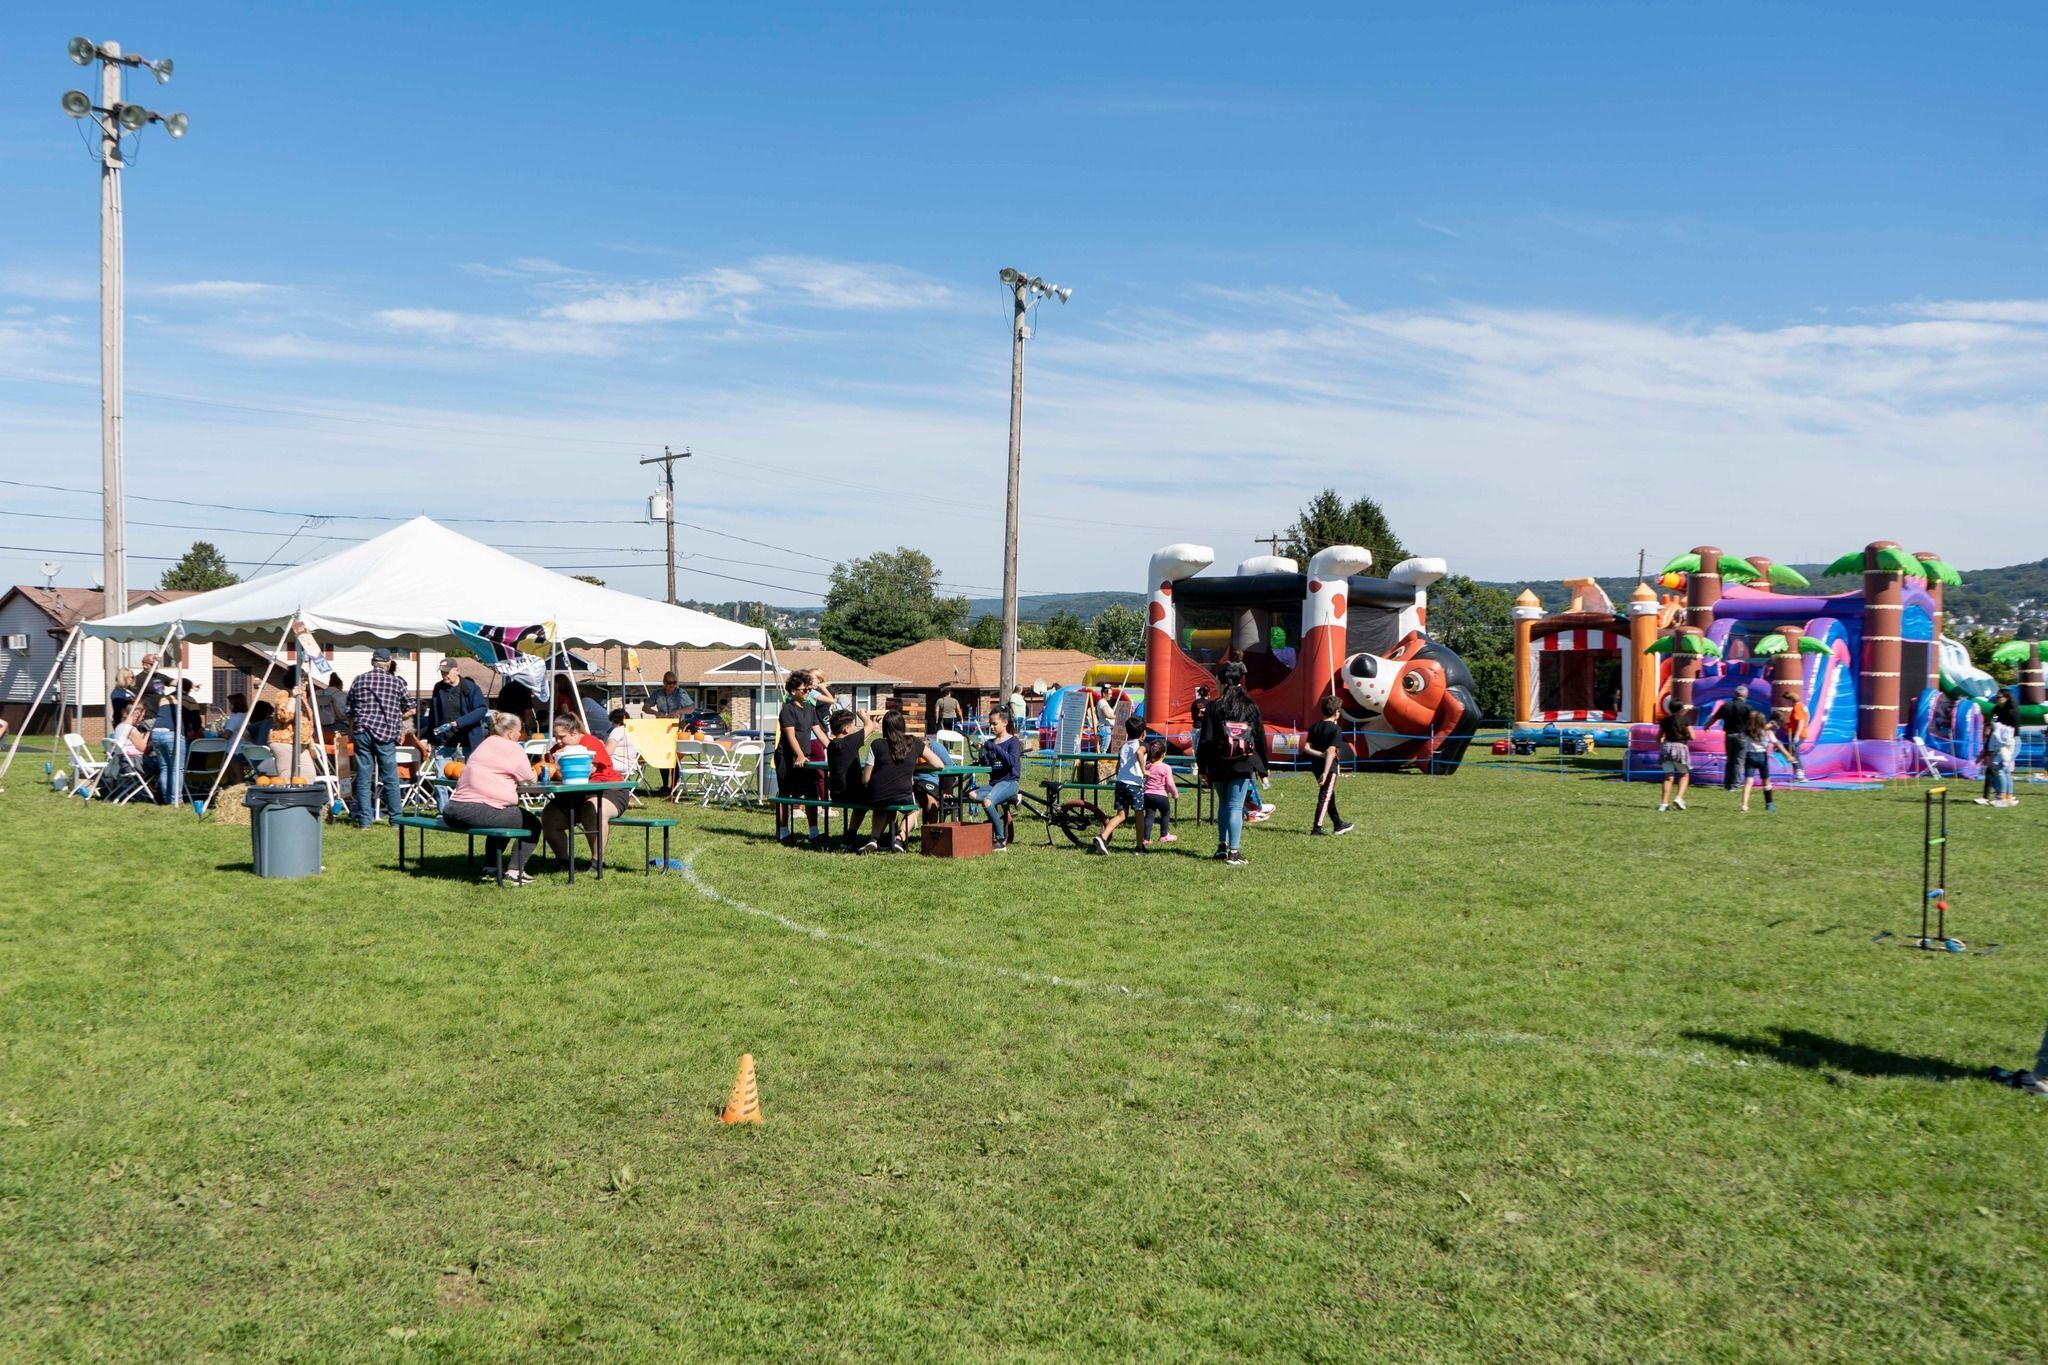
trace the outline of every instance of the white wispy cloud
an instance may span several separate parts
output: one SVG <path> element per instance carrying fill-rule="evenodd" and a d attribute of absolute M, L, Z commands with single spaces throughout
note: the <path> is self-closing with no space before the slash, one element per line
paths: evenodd
<path fill-rule="evenodd" d="M 150 286 L 143 291 L 156 298 L 178 299 L 244 300 L 277 293 L 281 287 L 270 283 L 225 279 L 214 279 Z"/>
<path fill-rule="evenodd" d="M 599 356 L 612 355 L 618 347 L 611 338 L 589 327 L 542 318 L 506 317 L 430 308 L 389 308 L 374 313 L 375 321 L 392 330 L 424 336 L 466 348 L 534 354 Z"/>
<path fill-rule="evenodd" d="M 1983 301 L 1948 301 L 1913 304 L 1909 310 L 1925 317 L 2011 323 L 2048 324 L 2048 299 L 2011 299 Z"/>

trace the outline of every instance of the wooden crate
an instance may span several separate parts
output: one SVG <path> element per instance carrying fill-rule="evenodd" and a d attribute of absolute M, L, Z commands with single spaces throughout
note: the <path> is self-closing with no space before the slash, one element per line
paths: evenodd
<path fill-rule="evenodd" d="M 923 827 L 921 853 L 925 856 L 951 858 L 968 858 L 993 854 L 993 826 L 984 822 L 929 822 Z"/>

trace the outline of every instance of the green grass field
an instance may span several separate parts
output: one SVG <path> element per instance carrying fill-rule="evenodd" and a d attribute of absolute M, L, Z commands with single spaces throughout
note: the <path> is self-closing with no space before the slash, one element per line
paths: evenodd
<path fill-rule="evenodd" d="M 679 841 L 691 873 L 498 891 L 467 881 L 450 838 L 424 878 L 397 874 L 391 834 L 330 830 L 323 878 L 274 884 L 248 874 L 248 833 L 174 812 L 90 807 L 37 790 L 25 758 L 0 809 L 0 1353 L 13 1358 L 1072 1358 L 2022 1360 L 2044 1355 L 2046 1104 L 1976 1079 L 1985 1065 L 2028 1063 L 2048 1008 L 2047 892 L 2038 876 L 2048 802 L 1955 812 L 1954 931 L 1990 956 L 1924 954 L 1897 946 L 1917 926 L 1919 791 L 1786 795 L 1770 817 L 1704 791 L 1685 815 L 1655 815 L 1653 792 L 1580 770 L 1472 768 L 1451 779 L 1347 777 L 1353 838 L 1310 840 L 1305 781 L 1277 781 L 1278 817 L 1246 834 L 1250 868 L 1211 864 L 1207 828 L 1151 859 L 1029 847 L 963 864 L 774 848 L 760 814 L 686 811 Z M 715 1121 L 743 1050 L 759 1059 L 766 1127 Z"/>

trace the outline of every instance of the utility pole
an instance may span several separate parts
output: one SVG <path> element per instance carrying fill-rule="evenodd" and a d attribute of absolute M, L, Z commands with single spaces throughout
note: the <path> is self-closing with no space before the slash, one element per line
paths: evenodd
<path fill-rule="evenodd" d="M 124 246 L 120 173 L 125 164 L 121 143 L 122 133 L 137 134 L 150 123 L 162 123 L 173 140 L 183 138 L 189 122 L 183 113 L 165 115 L 123 102 L 123 67 L 146 66 L 161 84 L 169 80 L 174 65 L 169 58 L 153 61 L 123 52 L 117 42 L 100 43 L 80 37 L 70 40 L 68 54 L 80 67 L 101 62 L 100 104 L 76 89 L 63 95 L 62 107 L 72 118 L 91 118 L 100 130 L 101 369 L 103 516 L 103 615 L 114 615 L 127 611 L 123 421 Z M 107 730 L 110 735 L 119 718 L 114 715 L 110 688 L 122 665 L 124 645 L 111 639 L 104 642 Z"/>
<path fill-rule="evenodd" d="M 1017 594 L 1019 493 L 1021 472 L 1021 435 L 1024 343 L 1030 337 L 1029 310 L 1037 300 L 1055 296 L 1063 305 L 1072 295 L 1072 288 L 1048 284 L 1036 276 L 1027 277 L 1013 268 L 1004 268 L 998 276 L 1013 298 L 1012 339 L 1012 387 L 1009 431 L 1001 639 L 999 657 L 998 704 L 1007 709 L 1017 688 L 1018 612 Z"/>
<path fill-rule="evenodd" d="M 658 463 L 662 466 L 663 492 L 660 496 L 661 509 L 665 525 L 666 568 L 666 599 L 669 605 L 677 605 L 674 461 L 692 456 L 689 447 L 678 454 L 665 445 L 661 455 L 641 458 L 639 462 L 642 466 Z M 671 647 L 669 668 L 672 673 L 676 667 L 676 651 Z"/>
<path fill-rule="evenodd" d="M 1252 543 L 1266 544 L 1269 548 L 1269 553 L 1274 556 L 1278 556 L 1280 546 L 1285 538 L 1282 533 L 1276 532 L 1264 538 L 1253 538 Z"/>

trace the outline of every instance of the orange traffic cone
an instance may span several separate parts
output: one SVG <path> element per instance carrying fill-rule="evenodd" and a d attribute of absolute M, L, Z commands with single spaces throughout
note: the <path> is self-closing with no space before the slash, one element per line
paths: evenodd
<path fill-rule="evenodd" d="M 741 1058 L 728 1103 L 721 1116 L 721 1122 L 729 1124 L 740 1123 L 761 1124 L 765 1121 L 760 1106 L 755 1064 L 752 1054 L 744 1054 Z"/>

